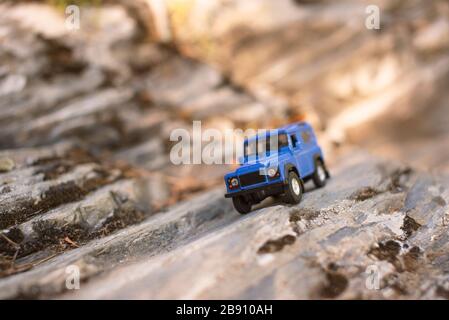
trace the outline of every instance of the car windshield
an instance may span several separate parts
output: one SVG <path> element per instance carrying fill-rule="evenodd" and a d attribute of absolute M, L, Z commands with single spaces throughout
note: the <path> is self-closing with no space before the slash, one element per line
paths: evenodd
<path fill-rule="evenodd" d="M 270 152 L 279 150 L 283 147 L 288 146 L 288 139 L 286 134 L 280 134 L 275 136 L 269 136 L 261 138 L 259 137 L 256 139 L 249 141 L 245 143 L 244 152 L 245 157 L 258 155 L 263 155 Z M 277 136 L 277 141 L 276 139 Z"/>

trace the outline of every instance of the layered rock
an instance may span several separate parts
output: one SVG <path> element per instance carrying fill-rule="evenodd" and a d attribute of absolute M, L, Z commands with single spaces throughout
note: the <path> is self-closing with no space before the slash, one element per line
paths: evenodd
<path fill-rule="evenodd" d="M 42 3 L 0 3 L 0 246 L 0 298 L 42 298 L 46 297 L 107 298 L 447 298 L 447 192 L 448 178 L 440 173 L 447 169 L 448 78 L 447 27 L 448 5 L 443 1 L 380 1 L 382 30 L 369 32 L 364 25 L 366 2 L 352 1 L 336 4 L 329 1 L 169 1 L 116 1 L 100 7 L 82 6 L 81 30 L 65 29 L 63 12 Z M 192 131 L 192 120 L 201 120 L 204 128 L 230 129 L 272 127 L 299 119 L 307 119 L 315 125 L 333 176 L 326 188 L 307 192 L 301 205 L 292 207 L 268 200 L 247 217 L 240 217 L 223 196 L 222 175 L 231 169 L 224 165 L 171 165 L 169 135 L 177 127 Z M 81 291 L 66 290 L 66 267 L 79 266 L 82 283 Z M 379 154 L 413 163 L 412 167 L 357 152 L 352 144 L 359 144 Z M 418 167 L 432 168 L 434 172 L 422 171 Z"/>

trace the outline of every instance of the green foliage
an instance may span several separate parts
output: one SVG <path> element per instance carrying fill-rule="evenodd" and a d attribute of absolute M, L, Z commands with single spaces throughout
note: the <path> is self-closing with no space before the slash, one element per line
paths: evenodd
<path fill-rule="evenodd" d="M 83 6 L 87 5 L 94 6 L 100 6 L 102 1 L 103 0 L 46 0 L 48 4 L 52 5 L 58 8 L 63 9 L 70 5 L 74 5 Z"/>

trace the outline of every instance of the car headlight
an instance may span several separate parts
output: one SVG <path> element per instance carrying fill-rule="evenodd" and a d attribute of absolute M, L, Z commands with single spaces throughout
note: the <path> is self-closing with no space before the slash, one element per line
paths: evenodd
<path fill-rule="evenodd" d="M 230 181 L 231 186 L 235 187 L 238 186 L 238 182 L 237 178 L 232 178 Z"/>
<path fill-rule="evenodd" d="M 269 168 L 267 172 L 268 176 L 271 178 L 275 177 L 278 171 L 277 168 Z"/>

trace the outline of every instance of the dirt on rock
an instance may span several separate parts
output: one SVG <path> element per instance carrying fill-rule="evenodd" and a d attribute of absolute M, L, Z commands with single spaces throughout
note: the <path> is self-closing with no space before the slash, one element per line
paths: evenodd
<path fill-rule="evenodd" d="M 380 0 L 378 4 L 389 21 L 380 33 L 367 30 L 363 23 L 365 13 L 359 1 L 339 3 L 282 0 L 276 1 L 255 0 L 250 7 L 244 1 L 212 2 L 205 7 L 201 1 L 185 0 L 183 6 L 171 5 L 156 11 L 147 1 L 113 1 L 97 6 L 82 4 L 83 26 L 75 34 L 65 27 L 63 12 L 47 3 L 25 1 L 0 3 L 0 82 L 0 298 L 159 299 L 292 299 L 419 299 L 448 297 L 449 245 L 447 215 L 449 181 L 448 176 L 448 88 L 447 24 L 449 8 L 444 0 L 417 1 L 409 4 L 399 0 L 393 7 Z M 324 188 L 315 188 L 310 180 L 300 205 L 265 202 L 242 218 L 223 195 L 223 175 L 235 169 L 235 165 L 175 164 L 169 155 L 177 139 L 169 139 L 176 129 L 191 133 L 193 121 L 201 121 L 202 129 L 216 128 L 220 133 L 239 128 L 273 128 L 304 119 L 313 125 L 331 175 Z M 74 292 L 66 290 L 64 277 L 67 266 L 80 267 L 82 288 Z M 365 288 L 366 270 L 373 265 L 382 272 L 379 291 Z M 225 156 L 226 146 L 218 148 Z"/>
<path fill-rule="evenodd" d="M 296 240 L 296 237 L 292 235 L 286 235 L 282 237 L 277 239 L 269 240 L 262 245 L 258 250 L 258 254 L 274 253 L 275 252 L 281 251 L 284 247 L 288 245 L 292 245 Z"/>

